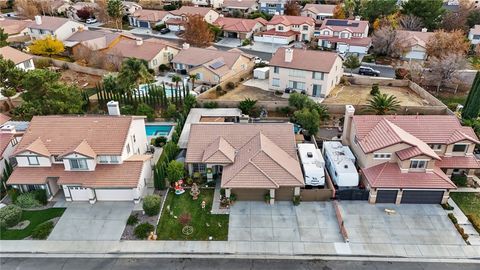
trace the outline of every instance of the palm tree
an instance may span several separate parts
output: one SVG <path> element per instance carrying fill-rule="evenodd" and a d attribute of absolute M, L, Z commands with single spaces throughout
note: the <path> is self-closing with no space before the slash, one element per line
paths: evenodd
<path fill-rule="evenodd" d="M 121 71 L 119 72 L 118 79 L 119 83 L 127 94 L 131 95 L 132 90 L 133 87 L 137 87 L 139 84 L 148 83 L 153 81 L 153 76 L 148 69 L 148 65 L 145 60 L 142 60 L 133 58 L 129 58 L 122 63 Z"/>
<path fill-rule="evenodd" d="M 182 80 L 182 78 L 180 76 L 174 75 L 172 77 L 172 82 L 176 83 L 175 84 L 175 92 L 177 93 L 179 85 L 179 82 L 183 81 Z"/>
<path fill-rule="evenodd" d="M 395 96 L 380 93 L 374 96 L 370 99 L 367 102 L 367 107 L 365 111 L 375 112 L 375 114 L 379 115 L 383 115 L 388 114 L 388 113 L 397 111 L 400 107 L 400 103 Z"/>
<path fill-rule="evenodd" d="M 195 88 L 195 81 L 197 77 L 197 76 L 196 74 L 192 74 L 190 75 L 189 76 L 189 80 L 190 80 L 192 84 L 192 90 L 191 88 L 192 92 Z"/>

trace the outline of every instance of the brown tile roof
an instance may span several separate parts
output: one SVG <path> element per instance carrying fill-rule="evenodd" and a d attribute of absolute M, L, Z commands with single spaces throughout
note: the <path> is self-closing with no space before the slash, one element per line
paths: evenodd
<path fill-rule="evenodd" d="M 0 48 L 0 55 L 5 59 L 10 60 L 16 64 L 16 65 L 24 62 L 29 60 L 33 58 L 32 56 L 23 52 L 8 46 L 6 46 Z"/>
<path fill-rule="evenodd" d="M 319 30 L 326 29 L 330 29 L 333 31 L 342 31 L 346 30 L 354 33 L 358 33 L 362 32 L 363 33 L 366 29 L 368 27 L 369 23 L 368 21 L 357 20 L 335 19 L 325 19 L 322 24 L 322 25 Z"/>
<path fill-rule="evenodd" d="M 187 21 L 182 19 L 176 18 L 170 18 L 164 22 L 166 23 L 164 24 L 171 25 L 185 25 Z"/>
<path fill-rule="evenodd" d="M 211 148 L 215 149 L 212 145 L 220 144 L 221 139 L 225 141 L 224 151 L 231 155 L 231 149 L 228 144 L 234 149 L 234 164 L 223 167 L 222 186 L 229 187 L 277 188 L 281 186 L 303 186 L 303 179 L 296 152 L 293 125 L 288 123 L 277 124 L 269 123 L 267 124 L 192 124 L 190 133 L 186 158 L 186 163 L 203 163 L 206 150 L 212 152 Z"/>
<path fill-rule="evenodd" d="M 11 19 L 0 17 L 0 28 L 3 28 L 5 33 L 9 35 L 14 35 L 18 34 L 24 30 L 31 22 L 31 20 L 19 20 Z"/>
<path fill-rule="evenodd" d="M 94 50 L 99 50 L 107 48 L 114 41 L 121 36 L 129 37 L 128 36 L 118 33 L 102 30 L 95 31 L 85 30 L 80 30 L 75 33 L 71 36 L 65 40 L 65 43 L 72 42 L 75 44 L 73 45 L 87 41 L 98 40 L 102 40 L 97 42 L 93 45 L 89 46 L 96 49 Z M 97 45 L 99 47 L 93 47 Z"/>
<path fill-rule="evenodd" d="M 427 155 L 428 157 L 428 153 L 424 153 L 419 147 L 415 146 L 414 146 L 396 152 L 396 154 L 402 161 L 405 160 L 422 155 Z M 437 158 L 433 156 L 429 156 L 431 157 L 436 159 Z"/>
<path fill-rule="evenodd" d="M 410 46 L 421 45 L 419 46 L 425 47 L 429 40 L 434 34 L 433 32 L 412 31 L 402 30 L 397 30 L 397 32 L 400 38 L 404 40 L 404 42 L 408 44 Z"/>
<path fill-rule="evenodd" d="M 225 8 L 234 8 L 243 9 L 247 9 L 257 4 L 256 0 L 225 0 L 222 6 Z"/>
<path fill-rule="evenodd" d="M 310 17 L 298 16 L 276 15 L 268 22 L 268 25 L 274 25 L 281 24 L 286 26 L 307 24 L 313 26 L 315 25 L 315 21 L 314 19 Z"/>
<path fill-rule="evenodd" d="M 470 29 L 470 33 L 474 35 L 480 35 L 480 25 L 474 25 L 474 27 Z M 1 26 L 1 22 L 0 24 Z"/>
<path fill-rule="evenodd" d="M 4 124 L 11 119 L 10 117 L 2 113 L 0 113 L 0 125 L 3 125 Z"/>
<path fill-rule="evenodd" d="M 456 116 L 442 115 L 389 115 L 385 116 L 373 115 L 355 115 L 353 118 L 353 123 L 356 130 L 356 135 L 358 140 L 362 140 L 366 136 L 384 119 L 427 144 L 446 144 L 462 139 L 472 141 L 476 143 L 480 143 L 472 128 L 462 126 Z M 386 139 L 383 135 L 378 137 L 379 141 Z M 381 144 L 385 144 L 385 142 L 379 142 Z M 453 136 L 455 132 L 457 134 Z"/>
<path fill-rule="evenodd" d="M 222 164 L 229 163 L 233 163 L 235 158 L 235 150 L 226 140 L 221 137 L 216 138 L 205 150 L 203 155 L 202 162 L 209 163 L 217 163 Z"/>
<path fill-rule="evenodd" d="M 171 46 L 167 43 L 163 43 L 159 40 L 152 41 L 152 39 L 148 39 L 143 41 L 142 45 L 137 45 L 136 40 L 130 39 L 122 39 L 109 49 L 107 50 L 107 54 L 114 55 L 120 55 L 123 57 L 127 58 L 131 57 L 145 60 L 149 61 L 156 57 L 166 46 Z"/>
<path fill-rule="evenodd" d="M 33 150 L 44 154 L 61 155 L 77 146 L 84 140 L 88 143 L 95 153 L 99 155 L 121 155 L 131 123 L 137 117 L 133 116 L 34 116 L 31 121 L 29 127 L 17 147 L 15 154 L 28 150 L 33 147 Z M 44 152 L 43 148 L 42 144 L 48 152 Z"/>
<path fill-rule="evenodd" d="M 294 36 L 300 34 L 300 32 L 292 30 L 284 31 L 277 31 L 274 29 L 269 29 L 271 30 L 267 30 L 260 33 L 263 35 L 267 35 L 282 36 Z"/>
<path fill-rule="evenodd" d="M 336 61 L 339 56 L 333 52 L 328 52 L 313 50 L 296 49 L 292 48 L 293 52 L 293 58 L 291 62 L 285 62 L 285 52 L 286 48 L 279 48 L 274 54 L 270 61 L 270 66 L 276 66 L 295 69 L 322 72 L 329 73 Z"/>
<path fill-rule="evenodd" d="M 232 51 L 227 51 L 219 50 L 212 48 L 205 48 L 189 47 L 191 48 L 181 50 L 171 61 L 173 63 L 179 63 L 188 65 L 196 67 L 207 63 L 217 59 L 221 59 L 227 67 L 231 68 L 236 61 L 242 56 L 242 52 Z"/>
<path fill-rule="evenodd" d="M 158 22 L 164 19 L 170 12 L 161 10 L 156 10 L 140 9 L 142 10 L 138 10 L 131 15 L 139 20 L 154 22 Z"/>
<path fill-rule="evenodd" d="M 263 25 L 266 25 L 266 21 L 262 19 L 261 20 L 253 19 L 244 19 L 238 18 L 224 17 L 220 17 L 213 23 L 218 26 L 223 29 L 222 30 L 226 31 L 235 32 L 249 32 L 253 31 L 254 27 L 259 23 Z"/>
<path fill-rule="evenodd" d="M 11 140 L 13 139 L 14 135 L 13 133 L 1 133 L 0 136 L 0 156 L 2 156 L 4 152 L 10 143 Z"/>
<path fill-rule="evenodd" d="M 314 13 L 319 14 L 319 13 L 326 14 L 333 14 L 336 5 L 320 4 L 306 4 L 303 10 L 308 10 Z"/>
<path fill-rule="evenodd" d="M 355 46 L 370 46 L 372 41 L 370 37 L 359 37 L 345 38 L 333 37 L 319 36 L 318 39 L 328 41 L 334 43 L 343 43 Z"/>
<path fill-rule="evenodd" d="M 179 16 L 184 15 L 200 15 L 203 17 L 210 11 L 213 9 L 206 7 L 182 6 L 180 9 L 176 10 L 170 11 L 171 14 Z"/>
<path fill-rule="evenodd" d="M 12 174 L 6 184 L 43 184 L 47 182 L 48 178 L 58 178 L 58 185 L 71 184 L 75 184 L 83 187 L 96 188 L 133 188 L 137 187 L 143 167 L 144 161 L 126 161 L 121 164 L 97 164 L 94 171 L 66 171 L 63 164 L 55 164 L 50 167 L 17 167 Z"/>
<path fill-rule="evenodd" d="M 34 29 L 40 29 L 44 30 L 55 31 L 69 21 L 69 19 L 59 17 L 45 16 L 41 16 L 42 23 L 39 25 L 34 21 L 30 22 L 28 25 L 29 28 Z"/>
<path fill-rule="evenodd" d="M 59 156 L 62 157 L 69 155 L 73 153 L 79 154 L 83 156 L 92 158 L 96 158 L 97 154 L 95 152 L 91 147 L 86 140 L 82 140 L 78 145 L 67 151 L 61 155 Z"/>
<path fill-rule="evenodd" d="M 402 173 L 398 165 L 399 164 L 386 162 L 381 164 L 367 168 L 362 169 L 363 174 L 371 187 L 376 188 L 401 188 L 436 189 L 434 188 L 443 189 L 456 189 L 455 185 L 439 168 L 435 167 L 433 172 L 412 172 Z"/>
<path fill-rule="evenodd" d="M 26 148 L 21 149 L 18 147 L 14 154 L 19 154 L 27 151 L 35 153 L 46 157 L 50 157 L 51 153 L 48 150 L 45 145 L 40 138 L 38 138 L 36 139 L 25 147 Z"/>
<path fill-rule="evenodd" d="M 474 156 L 452 156 L 448 157 L 446 156 L 442 156 L 440 161 L 435 161 L 435 165 L 439 167 L 440 168 L 460 168 L 475 169 L 479 169 L 480 167 L 480 160 L 479 160 Z"/>

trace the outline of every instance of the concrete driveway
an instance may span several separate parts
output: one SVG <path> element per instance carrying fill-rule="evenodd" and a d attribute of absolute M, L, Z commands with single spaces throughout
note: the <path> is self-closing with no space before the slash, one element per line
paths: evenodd
<path fill-rule="evenodd" d="M 132 211 L 134 206 L 133 202 L 98 202 L 92 205 L 87 202 L 74 202 L 72 203 L 67 203 L 67 208 L 48 238 L 48 240 L 63 240 L 67 241 L 72 240 L 119 240 L 124 230 L 128 218 Z"/>
<path fill-rule="evenodd" d="M 293 206 L 291 202 L 277 202 L 272 206 L 262 202 L 255 202 L 241 201 L 234 204 L 231 209 L 229 221 L 229 241 L 250 241 L 254 242 L 261 241 L 296 242 L 342 242 L 343 239 L 339 232 L 339 228 L 331 202 L 303 202 L 298 206 Z"/>
<path fill-rule="evenodd" d="M 408 204 L 394 205 L 396 204 L 378 204 L 374 205 L 361 201 L 343 201 L 339 203 L 341 211 L 348 234 L 351 243 L 373 243 L 402 244 L 446 245 L 465 245 L 465 243 L 448 217 L 446 211 L 443 210 L 440 205 Z M 384 211 L 386 208 L 395 210 L 396 214 L 388 215 Z"/>

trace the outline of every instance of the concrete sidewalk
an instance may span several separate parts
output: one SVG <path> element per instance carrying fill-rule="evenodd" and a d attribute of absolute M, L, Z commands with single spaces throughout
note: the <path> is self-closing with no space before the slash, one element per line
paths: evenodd
<path fill-rule="evenodd" d="M 303 256 L 361 256 L 382 257 L 448 259 L 480 259 L 480 248 L 474 246 L 446 245 L 410 245 L 335 243 L 304 242 L 300 243 L 280 242 L 221 241 L 99 241 L 37 241 L 33 240 L 9 241 L 0 241 L 0 254 L 48 254 L 84 256 L 91 254 L 115 254 L 119 255 L 138 254 L 157 254 L 180 255 L 188 254 L 195 255 L 209 254 L 234 255 Z"/>

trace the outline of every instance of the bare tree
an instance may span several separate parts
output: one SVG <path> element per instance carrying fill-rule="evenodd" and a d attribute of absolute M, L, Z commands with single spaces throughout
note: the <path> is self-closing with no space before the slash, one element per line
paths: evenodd
<path fill-rule="evenodd" d="M 107 12 L 107 0 L 96 0 L 95 2 L 97 5 L 97 7 L 94 12 L 95 13 L 95 17 L 100 21 L 105 22 L 103 23 L 108 23 L 111 19 Z"/>
<path fill-rule="evenodd" d="M 456 80 L 455 75 L 457 70 L 460 70 L 466 67 L 466 60 L 463 54 L 457 53 L 450 53 L 444 55 L 440 57 L 430 57 L 426 63 L 426 67 L 430 69 L 431 73 L 431 79 L 435 81 L 437 85 L 437 94 L 440 89 L 440 86 L 445 84 L 452 83 Z"/>
<path fill-rule="evenodd" d="M 424 80 L 425 69 L 423 65 L 421 63 L 417 62 L 410 62 L 408 66 L 408 68 L 411 80 L 416 83 L 420 85 L 423 84 Z"/>
<path fill-rule="evenodd" d="M 403 30 L 417 31 L 421 30 L 423 26 L 422 20 L 418 17 L 413 15 L 403 15 L 399 20 L 399 24 L 400 28 L 405 29 Z"/>
<path fill-rule="evenodd" d="M 14 10 L 19 14 L 25 17 L 32 19 L 37 15 L 40 15 L 40 12 L 34 0 L 16 0 L 14 4 Z"/>
<path fill-rule="evenodd" d="M 382 55 L 386 55 L 392 57 L 398 57 L 404 54 L 406 48 L 402 38 L 394 28 L 387 26 L 386 27 L 382 27 L 375 31 L 372 37 L 372 41 L 373 51 L 378 54 Z"/>
<path fill-rule="evenodd" d="M 447 32 L 443 30 L 437 30 L 434 34 L 428 41 L 426 45 L 427 53 L 430 56 L 440 58 L 444 55 L 453 54 L 460 54 L 465 55 L 470 47 L 469 41 L 465 39 L 464 32 L 460 30 L 456 30 L 451 32 Z"/>
<path fill-rule="evenodd" d="M 284 8 L 285 12 L 285 15 L 296 16 L 300 16 L 301 10 L 300 6 L 297 1 L 293 0 L 288 0 L 285 4 Z"/>

